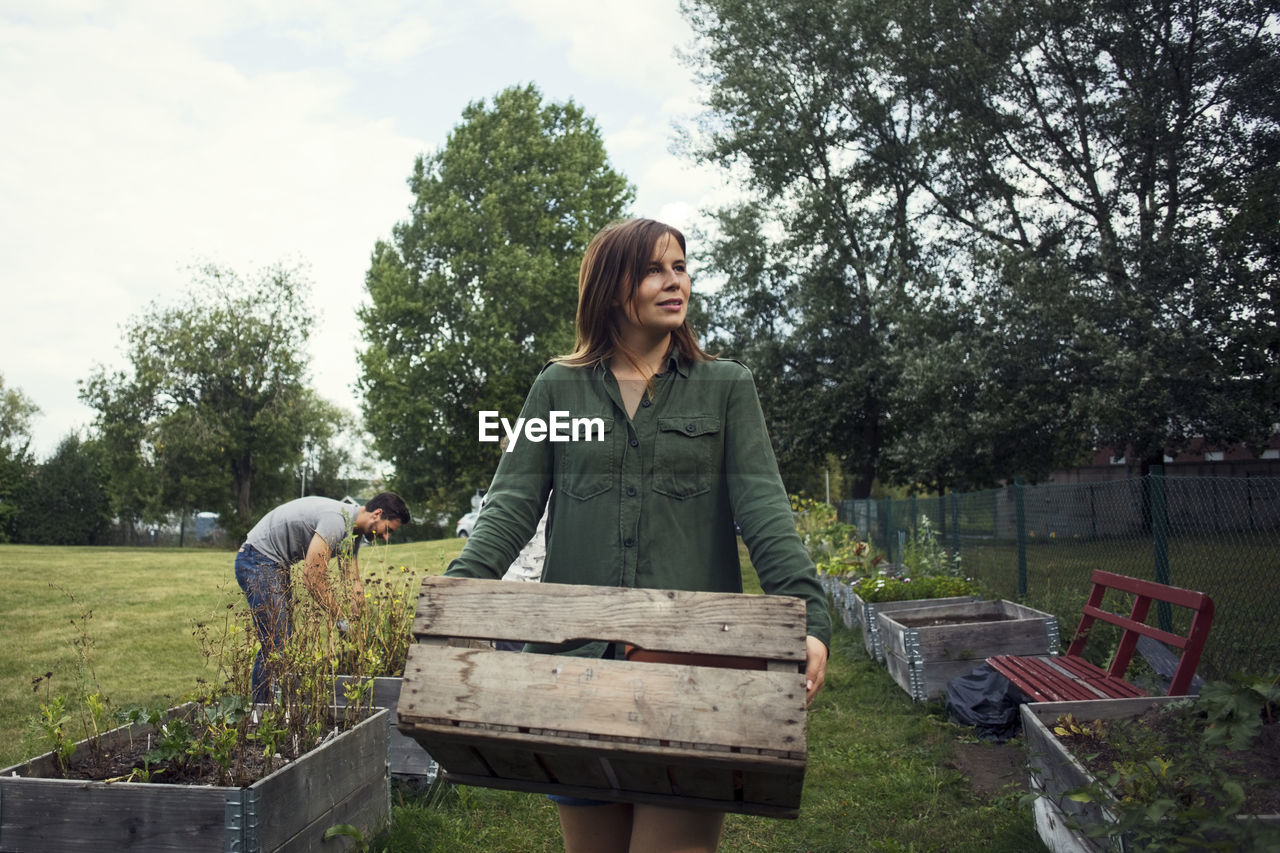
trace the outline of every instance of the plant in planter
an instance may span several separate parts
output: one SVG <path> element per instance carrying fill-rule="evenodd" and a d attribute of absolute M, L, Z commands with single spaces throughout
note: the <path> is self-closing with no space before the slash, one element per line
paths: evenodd
<path fill-rule="evenodd" d="M 1025 705 L 1022 711 L 1033 775 L 1041 799 L 1036 805 L 1038 827 L 1044 840 L 1074 838 L 1075 849 L 1095 850 L 1124 845 L 1126 849 L 1169 851 L 1280 849 L 1280 731 L 1275 712 L 1280 695 L 1276 677 L 1208 684 L 1198 698 L 1165 698 Z"/>
<path fill-rule="evenodd" d="M 108 704 L 95 689 L 82 713 L 92 720 L 92 737 L 67 748 L 67 700 L 52 694 L 50 674 L 37 681 L 47 691 L 39 727 L 56 750 L 0 772 L 0 800 L 5 804 L 0 825 L 0 850 L 255 850 L 309 847 L 319 843 L 327 826 L 347 822 L 373 830 L 388 818 L 387 712 L 370 712 L 368 701 L 334 708 L 332 676 L 326 681 L 317 674 L 331 668 L 332 634 L 304 600 L 295 611 L 298 627 L 284 651 L 294 667 L 305 661 L 311 666 L 283 684 L 276 704 L 250 707 L 247 698 L 254 632 L 246 629 L 248 613 L 229 603 L 219 631 L 207 623 L 196 627 L 207 657 L 216 660 L 220 679 L 200 682 L 183 706 L 163 711 L 129 707 L 118 713 L 125 726 L 103 732 Z"/>
<path fill-rule="evenodd" d="M 345 704 L 344 691 L 367 685 L 373 706 L 388 709 L 389 762 L 393 778 L 411 785 L 422 786 L 434 780 L 438 771 L 437 764 L 418 742 L 402 734 L 397 727 L 397 709 L 408 650 L 413 638 L 412 629 L 421 577 L 404 566 L 386 565 L 367 570 L 364 585 L 363 606 L 351 614 L 348 628 L 340 640 L 337 653 L 334 699 L 337 705 Z"/>
<path fill-rule="evenodd" d="M 846 627 L 852 628 L 857 619 L 849 584 L 851 580 L 873 574 L 884 562 L 884 557 L 876 552 L 869 541 L 859 541 L 856 527 L 839 521 L 834 506 L 792 495 L 791 500 L 798 533 L 817 569 L 820 581 L 840 613 Z"/>
<path fill-rule="evenodd" d="M 851 584 L 851 605 L 863 633 L 864 644 L 869 654 L 877 661 L 886 662 L 886 653 L 877 618 L 879 613 L 904 611 L 934 605 L 968 603 L 977 599 L 977 586 L 969 579 L 962 576 L 958 558 L 948 553 L 938 542 L 928 517 L 922 516 L 916 532 L 905 546 L 903 567 L 895 570 L 883 569 L 873 575 L 854 579 Z"/>

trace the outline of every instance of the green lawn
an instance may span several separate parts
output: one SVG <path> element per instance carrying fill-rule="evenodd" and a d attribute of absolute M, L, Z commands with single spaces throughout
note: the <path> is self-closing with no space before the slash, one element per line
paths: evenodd
<path fill-rule="evenodd" d="M 40 697 L 32 691 L 32 679 L 53 671 L 53 692 L 73 695 L 96 684 L 114 706 L 170 704 L 196 686 L 196 678 L 212 676 L 194 633 L 198 623 L 221 624 L 230 605 L 244 601 L 234 576 L 233 552 L 198 549 L 59 547 L 0 545 L 0 720 L 0 768 L 30 756 L 33 745 L 24 738 L 27 721 L 37 715 Z M 451 540 L 364 548 L 361 566 L 373 570 L 379 565 L 405 565 L 419 573 L 439 573 L 461 549 L 464 540 Z M 93 673 L 82 672 L 75 644 L 82 642 L 82 625 Z"/>
<path fill-rule="evenodd" d="M 729 816 L 723 851 L 1001 851 L 1019 853 L 1043 849 L 1033 831 L 1030 810 L 1019 805 L 1016 791 L 981 793 L 951 764 L 964 733 L 947 724 L 939 707 L 914 705 L 882 668 L 867 660 L 859 637 L 841 627 L 836 629 L 827 687 L 812 707 L 808 720 L 809 763 L 800 820 L 786 821 Z M 232 553 L 191 549 L 127 549 L 0 546 L 0 612 L 5 626 L 0 653 L 0 767 L 30 756 L 35 750 L 22 733 L 39 706 L 30 679 L 52 669 L 55 691 L 72 693 L 78 682 L 74 643 L 84 623 L 97 683 L 116 706 L 174 702 L 208 670 L 192 631 L 198 622 L 220 621 L 240 597 L 232 571 Z M 395 791 L 392 826 L 376 839 L 375 850 L 552 851 L 561 849 L 554 807 L 544 797 L 486 789 L 447 787 L 435 796 Z M 439 573 L 462 546 L 462 539 L 391 546 L 362 552 L 364 566 L 403 565 L 419 573 Z M 759 591 L 749 566 L 743 571 L 748 591 Z"/>

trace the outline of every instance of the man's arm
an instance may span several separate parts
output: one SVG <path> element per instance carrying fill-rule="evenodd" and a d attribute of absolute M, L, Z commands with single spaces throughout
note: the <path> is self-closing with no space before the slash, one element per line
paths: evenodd
<path fill-rule="evenodd" d="M 303 578 L 304 584 L 311 597 L 334 619 L 340 618 L 340 610 L 336 596 L 332 587 L 327 578 L 328 565 L 331 554 L 328 544 L 319 534 L 314 534 L 310 543 L 305 559 Z"/>

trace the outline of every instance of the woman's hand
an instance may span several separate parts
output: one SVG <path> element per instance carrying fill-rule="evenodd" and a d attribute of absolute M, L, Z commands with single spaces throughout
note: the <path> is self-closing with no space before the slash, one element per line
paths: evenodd
<path fill-rule="evenodd" d="M 812 636 L 806 636 L 806 705 L 810 704 L 825 682 L 825 674 L 828 657 L 828 648 L 822 641 Z"/>

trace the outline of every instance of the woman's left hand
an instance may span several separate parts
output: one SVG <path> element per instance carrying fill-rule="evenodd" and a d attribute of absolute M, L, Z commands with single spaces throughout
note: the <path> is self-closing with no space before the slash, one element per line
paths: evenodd
<path fill-rule="evenodd" d="M 810 704 L 825 682 L 825 674 L 828 657 L 828 648 L 822 641 L 812 636 L 806 636 L 806 705 Z"/>

